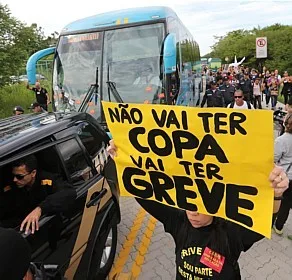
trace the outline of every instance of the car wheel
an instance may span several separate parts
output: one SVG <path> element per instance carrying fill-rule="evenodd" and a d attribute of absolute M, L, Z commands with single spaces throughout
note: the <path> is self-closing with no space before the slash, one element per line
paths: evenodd
<path fill-rule="evenodd" d="M 100 280 L 105 279 L 109 273 L 111 268 L 114 261 L 116 251 L 117 241 L 117 225 L 115 224 L 107 227 L 100 235 L 96 241 L 95 246 L 92 257 L 90 273 L 89 279 L 96 280 Z"/>

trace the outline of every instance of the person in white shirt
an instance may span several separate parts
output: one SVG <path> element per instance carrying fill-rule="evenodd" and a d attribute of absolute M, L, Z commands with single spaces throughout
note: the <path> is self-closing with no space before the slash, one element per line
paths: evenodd
<path fill-rule="evenodd" d="M 242 109 L 254 109 L 253 105 L 250 102 L 243 100 L 243 94 L 242 90 L 236 90 L 234 94 L 234 101 L 230 103 L 227 107 L 227 108 Z"/>
<path fill-rule="evenodd" d="M 262 109 L 261 100 L 261 88 L 260 79 L 258 78 L 256 78 L 254 83 L 253 86 L 253 92 L 254 108 L 257 108 L 257 104 L 259 109 Z"/>

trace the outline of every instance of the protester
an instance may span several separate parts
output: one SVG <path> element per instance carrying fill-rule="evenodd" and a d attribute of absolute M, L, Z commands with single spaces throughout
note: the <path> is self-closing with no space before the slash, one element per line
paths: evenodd
<path fill-rule="evenodd" d="M 273 110 L 275 110 L 277 102 L 278 96 L 279 85 L 279 81 L 278 80 L 276 76 L 275 78 L 275 73 L 273 72 L 272 71 L 271 76 L 268 80 L 267 86 L 268 85 L 271 97 L 271 106 Z"/>
<path fill-rule="evenodd" d="M 288 175 L 289 181 L 289 188 L 285 191 L 283 195 L 284 199 L 282 201 L 278 215 L 275 223 L 273 227 L 275 231 L 278 235 L 283 235 L 283 228 L 288 218 L 290 209 L 292 206 L 292 167 L 291 169 L 292 163 L 292 114 L 288 113 L 285 117 L 284 124 L 285 130 L 284 134 L 276 138 L 274 148 L 274 158 L 275 164 L 281 166 L 285 170 Z"/>
<path fill-rule="evenodd" d="M 246 101 L 242 98 L 244 98 L 243 92 L 239 89 L 235 91 L 234 96 L 234 101 L 230 103 L 227 107 L 227 108 L 242 109 L 254 109 L 253 105 L 248 101 Z"/>
<path fill-rule="evenodd" d="M 240 255 L 242 251 L 246 251 L 256 242 L 262 239 L 263 236 L 234 223 L 226 221 L 224 219 L 191 211 L 184 211 L 163 205 L 158 202 L 140 199 L 136 199 L 139 204 L 148 212 L 161 222 L 163 223 L 165 231 L 171 234 L 174 239 L 176 247 L 175 251 L 176 257 L 176 279 L 187 279 L 182 274 L 185 272 L 180 270 L 186 262 L 193 267 L 198 267 L 204 271 L 205 278 L 212 279 L 234 280 L 241 279 L 238 261 Z M 283 193 L 288 187 L 289 181 L 283 169 L 279 167 L 275 167 L 272 171 L 269 178 L 274 190 L 274 213 L 277 213 L 281 203 L 281 198 Z M 108 151 L 113 159 L 117 154 L 117 148 L 111 139 Z M 204 254 L 205 250 L 209 250 L 211 257 L 208 264 L 203 265 L 201 261 Z M 219 270 L 211 269 L 214 260 L 219 262 Z M 203 276 L 194 271 L 193 272 L 198 278 Z M 190 248 L 195 253 L 189 253 Z"/>
<path fill-rule="evenodd" d="M 270 92 L 268 84 L 269 79 L 271 75 L 270 74 L 269 70 L 266 70 L 266 71 L 263 76 L 263 82 L 265 86 L 265 91 L 264 89 L 266 104 L 267 109 L 269 107 L 270 97 Z"/>
<path fill-rule="evenodd" d="M 292 80 L 289 76 L 287 70 L 286 72 L 285 70 L 284 75 L 280 82 L 283 87 L 281 93 L 282 96 L 284 96 L 284 102 L 285 106 L 287 104 L 289 99 L 292 99 L 291 97 L 292 93 Z"/>
<path fill-rule="evenodd" d="M 253 85 L 253 90 L 254 108 L 256 109 L 258 104 L 258 108 L 261 109 L 262 109 L 261 98 L 261 88 L 260 79 L 258 78 L 256 78 Z"/>
<path fill-rule="evenodd" d="M 242 90 L 244 96 L 244 100 L 250 102 L 252 101 L 252 94 L 253 90 L 252 83 L 249 77 L 249 73 L 247 72 L 244 73 L 244 78 L 239 81 L 239 83 L 238 88 Z"/>

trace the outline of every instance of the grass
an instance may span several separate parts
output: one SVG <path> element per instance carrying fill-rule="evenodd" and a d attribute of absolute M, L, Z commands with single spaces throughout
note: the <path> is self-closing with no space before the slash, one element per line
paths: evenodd
<path fill-rule="evenodd" d="M 13 111 L 14 107 L 18 105 L 22 107 L 25 111 L 25 113 L 29 113 L 32 112 L 28 108 L 31 104 L 32 103 L 36 101 L 34 92 L 26 88 L 26 84 L 24 83 L 19 83 L 21 84 L 16 84 L 4 86 L 5 87 L 0 88 L 0 105 L 1 103 L 0 112 L 0 118 L 3 118 L 8 117 L 13 115 Z M 43 81 L 45 82 L 41 82 L 41 86 L 45 87 L 48 91 L 49 92 L 51 92 L 51 88 L 48 81 Z M 51 111 L 51 104 L 49 107 L 49 111 Z"/>

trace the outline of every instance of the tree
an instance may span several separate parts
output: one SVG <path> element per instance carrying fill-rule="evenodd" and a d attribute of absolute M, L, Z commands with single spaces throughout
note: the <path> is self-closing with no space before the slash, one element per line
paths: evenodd
<path fill-rule="evenodd" d="M 286 70 L 292 72 L 292 46 L 291 42 L 292 34 L 292 26 L 288 26 L 279 24 L 274 24 L 274 25 L 263 28 L 258 27 L 251 30 L 236 30 L 228 33 L 224 36 L 214 38 L 218 41 L 212 46 L 212 52 L 207 56 L 212 57 L 219 57 L 224 61 L 225 56 L 231 58 L 235 55 L 239 58 L 246 56 L 244 64 L 251 67 L 259 68 L 259 64 L 264 64 L 269 70 L 279 69 L 280 73 Z M 256 59 L 256 47 L 255 45 L 256 37 L 267 37 L 268 43 L 268 55 L 267 59 Z"/>
<path fill-rule="evenodd" d="M 23 73 L 25 68 L 26 62 L 30 55 L 39 50 L 48 47 L 49 42 L 47 37 L 45 38 L 42 28 L 37 26 L 37 24 L 32 24 L 31 26 L 27 26 L 12 16 L 9 9 L 7 5 L 2 5 L 0 2 L 0 74 L 0 87 L 8 82 L 9 82 L 9 76 L 13 75 L 17 75 Z"/>

